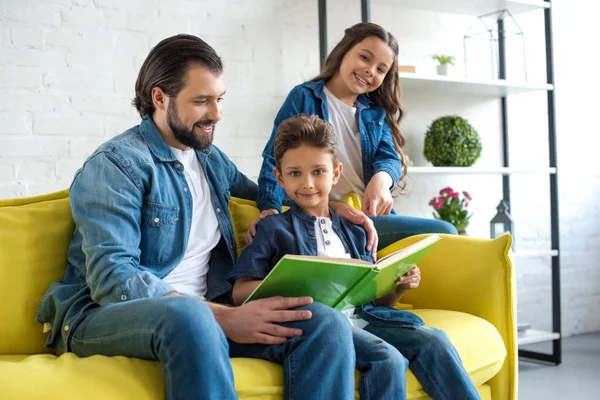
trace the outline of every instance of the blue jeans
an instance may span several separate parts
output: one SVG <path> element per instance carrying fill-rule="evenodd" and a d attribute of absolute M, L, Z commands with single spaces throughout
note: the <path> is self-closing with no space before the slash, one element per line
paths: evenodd
<path fill-rule="evenodd" d="M 327 399 L 353 400 L 355 389 L 354 373 L 356 360 L 353 341 L 352 328 L 343 314 L 320 303 L 314 303 L 297 309 L 309 309 L 312 313 L 312 318 L 305 321 L 297 321 L 280 324 L 284 326 L 302 329 L 304 336 L 288 339 L 283 345 L 264 345 L 260 344 L 244 345 L 229 341 L 231 357 L 240 357 L 259 358 L 283 365 L 285 379 L 284 386 L 284 399 Z"/>
<path fill-rule="evenodd" d="M 406 372 L 409 367 L 421 384 L 426 393 L 434 400 L 474 400 L 480 397 L 469 376 L 464 369 L 459 356 L 445 332 L 431 327 L 405 328 L 369 324 L 364 330 L 354 329 L 354 340 L 357 357 L 357 367 L 362 373 L 360 385 L 360 399 L 367 400 L 406 399 Z"/>
<path fill-rule="evenodd" d="M 201 300 L 188 296 L 170 296 L 137 300 L 100 307 L 92 311 L 75 327 L 69 342 L 69 350 L 81 357 L 99 354 L 109 356 L 119 355 L 157 361 L 164 365 L 166 400 L 191 399 L 238 399 L 234 387 L 234 379 L 229 356 L 261 358 L 283 364 L 286 384 L 284 397 L 298 399 L 353 399 L 355 358 L 351 328 L 341 313 L 320 304 L 301 307 L 312 311 L 313 317 L 309 320 L 282 324 L 303 329 L 304 336 L 288 340 L 284 345 L 243 345 L 228 341 L 215 319 L 211 309 Z"/>
<path fill-rule="evenodd" d="M 379 238 L 378 251 L 397 241 L 407 237 L 419 234 L 428 233 L 458 234 L 456 228 L 448 222 L 440 220 L 403 216 L 392 214 L 386 216 L 374 217 L 372 219 Z"/>

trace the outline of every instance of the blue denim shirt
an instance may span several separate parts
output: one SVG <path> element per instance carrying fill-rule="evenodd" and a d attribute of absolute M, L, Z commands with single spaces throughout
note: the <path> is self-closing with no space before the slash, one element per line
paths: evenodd
<path fill-rule="evenodd" d="M 249 246 L 245 248 L 229 276 L 232 284 L 240 277 L 250 277 L 258 279 L 264 279 L 281 258 L 286 254 L 305 255 L 317 256 L 318 252 L 317 241 L 315 234 L 315 223 L 316 217 L 309 215 L 302 210 L 293 202 L 286 213 L 272 215 L 265 218 L 257 225 L 257 232 L 253 241 Z M 366 233 L 361 226 L 355 225 L 331 212 L 332 220 L 332 228 L 339 237 L 351 257 L 372 262 L 371 252 L 366 250 Z"/>
<path fill-rule="evenodd" d="M 293 202 L 289 210 L 285 213 L 268 216 L 257 225 L 257 233 L 252 243 L 245 248 L 229 276 L 232 286 L 238 278 L 247 277 L 259 279 L 264 279 L 281 258 L 286 254 L 317 256 L 318 249 L 315 234 L 315 217 L 305 213 Z M 373 301 L 356 308 L 356 314 L 374 326 L 414 328 L 424 325 L 422 319 L 413 313 L 388 307 L 376 306 Z M 372 258 L 371 251 L 366 251 L 366 233 L 362 227 L 351 223 L 331 212 L 333 229 L 352 258 L 360 259 L 371 262 Z"/>
<path fill-rule="evenodd" d="M 67 254 L 67 268 L 62 280 L 53 282 L 41 301 L 36 317 L 38 323 L 51 323 L 52 329 L 47 341 L 48 346 L 56 346 L 65 351 L 68 336 L 86 311 L 104 305 L 143 298 L 162 296 L 175 289 L 163 280 L 181 261 L 187 247 L 192 215 L 192 200 L 183 171 L 184 167 L 176 158 L 160 134 L 151 118 L 146 117 L 141 123 L 100 146 L 87 160 L 76 174 L 70 190 L 70 200 L 75 229 Z M 252 199 L 256 198 L 257 186 L 237 170 L 236 166 L 214 145 L 203 151 L 196 151 L 210 188 L 210 199 L 222 233 L 222 239 L 212 252 L 207 279 L 207 299 L 214 299 L 231 290 L 227 277 L 234 263 L 236 252 L 232 223 L 228 210 L 230 196 Z"/>
<path fill-rule="evenodd" d="M 262 210 L 273 208 L 281 211 L 281 207 L 284 197 L 284 192 L 277 183 L 272 173 L 275 163 L 273 152 L 275 133 L 280 123 L 284 120 L 300 113 L 311 115 L 317 115 L 325 120 L 329 120 L 327 100 L 323 90 L 325 84 L 324 80 L 306 82 L 293 88 L 284 102 L 275 119 L 272 134 L 263 151 L 263 162 L 258 180 L 259 190 L 257 205 Z M 386 119 L 386 112 L 384 108 L 374 103 L 365 95 L 359 95 L 356 104 L 361 141 L 364 183 L 368 184 L 373 175 L 381 171 L 387 172 L 391 177 L 393 182 L 397 182 L 401 179 L 402 167 L 400 159 L 395 149 L 392 134 Z"/>

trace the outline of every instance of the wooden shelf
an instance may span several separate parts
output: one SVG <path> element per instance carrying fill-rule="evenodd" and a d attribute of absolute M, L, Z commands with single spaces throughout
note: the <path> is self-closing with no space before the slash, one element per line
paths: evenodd
<path fill-rule="evenodd" d="M 523 335 L 518 338 L 518 344 L 519 346 L 549 341 L 561 338 L 559 333 L 538 330 L 532 329 L 527 329 Z"/>
<path fill-rule="evenodd" d="M 514 254 L 515 257 L 525 258 L 544 257 L 553 257 L 558 256 L 559 253 L 558 250 L 523 250 L 519 251 L 515 251 Z"/>
<path fill-rule="evenodd" d="M 484 14 L 504 9 L 508 9 L 513 15 L 538 9 L 550 8 L 550 6 L 547 2 L 539 0 L 455 0 L 451 1 L 441 0 L 387 0 L 388 3 L 404 7 L 431 11 L 452 13 L 457 14 L 478 16 Z"/>
<path fill-rule="evenodd" d="M 435 174 L 453 174 L 460 175 L 464 174 L 475 175 L 492 175 L 496 174 L 500 175 L 523 174 L 556 174 L 556 168 L 530 168 L 508 167 L 493 167 L 489 168 L 477 167 L 423 167 L 413 166 L 408 168 L 408 175 Z"/>
<path fill-rule="evenodd" d="M 415 93 L 420 94 L 425 93 L 431 95 L 463 95 L 483 97 L 501 97 L 528 92 L 553 90 L 553 85 L 542 83 L 518 82 L 513 82 L 505 80 L 495 80 L 485 81 L 466 79 L 454 77 L 430 75 L 421 75 L 410 73 L 400 73 L 400 84 L 404 93 Z"/>

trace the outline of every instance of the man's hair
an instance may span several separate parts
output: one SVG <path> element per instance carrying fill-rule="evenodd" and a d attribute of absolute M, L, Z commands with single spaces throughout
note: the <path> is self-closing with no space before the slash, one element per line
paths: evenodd
<path fill-rule="evenodd" d="M 214 49 L 201 39 L 193 35 L 181 34 L 164 39 L 152 49 L 141 67 L 135 86 L 135 97 L 132 102 L 142 118 L 146 115 L 152 115 L 155 109 L 152 99 L 152 89 L 158 86 L 168 97 L 176 97 L 184 86 L 188 69 L 192 65 L 198 65 L 206 68 L 216 76 L 221 75 L 223 68 L 221 59 L 216 53 Z"/>
<path fill-rule="evenodd" d="M 274 142 L 274 155 L 276 167 L 281 170 L 281 160 L 286 151 L 298 148 L 303 145 L 307 145 L 313 147 L 326 150 L 331 154 L 334 166 L 338 163 L 337 139 L 331 124 L 315 115 L 309 116 L 305 114 L 299 114 L 291 118 L 285 120 L 281 122 L 277 130 Z"/>

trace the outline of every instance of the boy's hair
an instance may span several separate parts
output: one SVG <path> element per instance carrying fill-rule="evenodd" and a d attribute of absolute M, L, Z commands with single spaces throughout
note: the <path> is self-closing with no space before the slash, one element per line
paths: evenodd
<path fill-rule="evenodd" d="M 206 68 L 216 76 L 221 75 L 223 68 L 222 61 L 213 48 L 201 39 L 195 36 L 186 34 L 180 34 L 165 39 L 160 42 L 150 51 L 139 72 L 135 87 L 135 97 L 132 102 L 142 118 L 146 115 L 152 115 L 155 110 L 152 98 L 152 89 L 158 86 L 168 97 L 176 97 L 184 87 L 188 70 L 191 65 L 198 65 Z"/>
<path fill-rule="evenodd" d="M 281 122 L 276 132 L 274 143 L 274 156 L 277 169 L 281 171 L 281 160 L 286 151 L 298 148 L 304 145 L 326 150 L 332 155 L 333 166 L 338 164 L 337 139 L 331 124 L 315 115 L 310 116 L 301 113 L 291 118 L 285 120 Z"/>
<path fill-rule="evenodd" d="M 399 47 L 396 38 L 379 25 L 372 23 L 358 23 L 345 30 L 345 34 L 341 41 L 336 45 L 326 59 L 321 72 L 314 80 L 329 80 L 339 71 L 343 58 L 355 45 L 369 37 L 377 37 L 384 41 L 392 50 L 394 54 L 393 62 L 388 71 L 381 86 L 373 92 L 368 93 L 369 98 L 386 110 L 386 118 L 391 130 L 395 145 L 403 166 L 403 177 L 406 176 L 406 169 L 407 161 L 403 149 L 405 142 L 405 137 L 400 127 L 400 121 L 406 113 L 401 100 L 402 96 L 398 73 L 398 59 Z"/>

